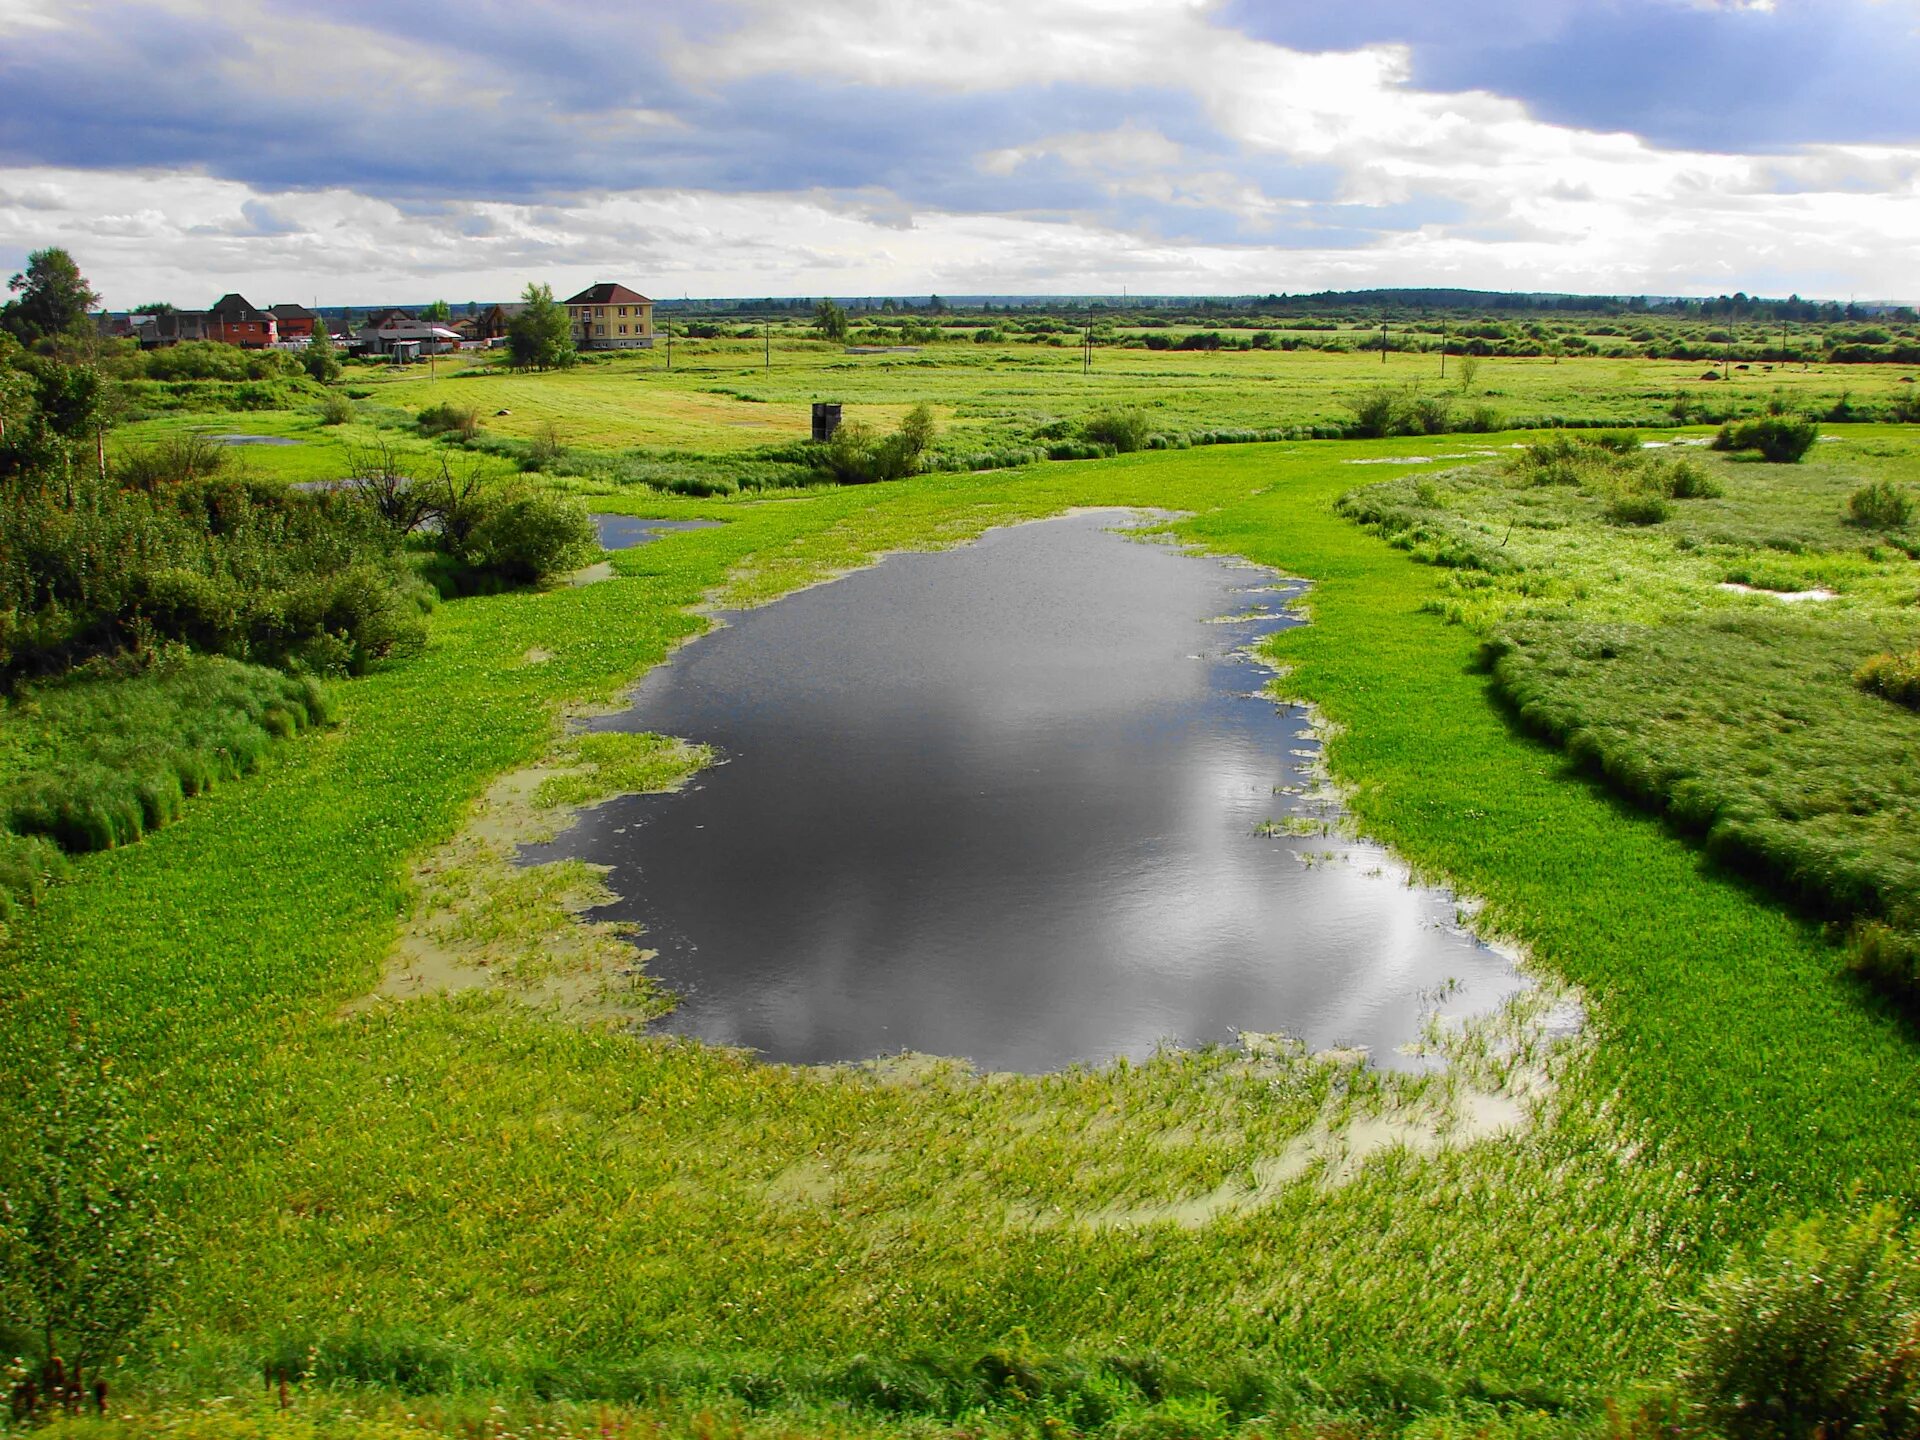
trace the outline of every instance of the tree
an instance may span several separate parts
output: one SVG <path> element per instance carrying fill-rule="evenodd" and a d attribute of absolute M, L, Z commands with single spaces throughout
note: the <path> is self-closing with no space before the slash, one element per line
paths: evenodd
<path fill-rule="evenodd" d="M 175 313 L 175 308 L 170 302 L 162 301 L 155 301 L 145 303 L 135 307 L 131 313 L 137 315 L 161 315 Z"/>
<path fill-rule="evenodd" d="M 65 334 L 83 325 L 90 309 L 99 302 L 99 296 L 92 290 L 69 253 L 62 248 L 53 247 L 30 253 L 26 270 L 11 277 L 7 287 L 20 297 L 0 309 L 0 323 L 25 343 Z"/>
<path fill-rule="evenodd" d="M 814 308 L 813 326 L 823 339 L 844 343 L 849 333 L 848 319 L 845 310 L 830 299 L 821 299 Z"/>
<path fill-rule="evenodd" d="M 0 1328 L 37 1350 L 41 1394 L 58 1387 L 77 1393 L 141 1327 L 150 1312 L 165 1259 L 164 1228 L 153 1198 L 156 1182 L 148 1147 L 134 1132 L 108 1061 L 94 1051 L 78 1024 L 25 1102 L 0 1157 L 6 1168 L 0 1190 L 0 1271 Z"/>
<path fill-rule="evenodd" d="M 530 282 L 523 295 L 524 307 L 508 324 L 509 359 L 516 368 L 550 369 L 570 367 L 577 359 L 571 331 L 571 322 L 566 309 L 554 301 L 551 286 Z"/>
<path fill-rule="evenodd" d="M 312 335 L 308 345 L 301 355 L 301 363 L 310 378 L 319 383 L 326 384 L 338 379 L 343 369 L 324 318 L 316 316 Z"/>
<path fill-rule="evenodd" d="M 434 323 L 444 324 L 452 318 L 451 306 L 445 300 L 436 300 L 423 308 L 420 314 L 421 319 Z"/>

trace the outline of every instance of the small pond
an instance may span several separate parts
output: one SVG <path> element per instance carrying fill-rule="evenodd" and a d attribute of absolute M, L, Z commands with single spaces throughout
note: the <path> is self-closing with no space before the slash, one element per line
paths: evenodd
<path fill-rule="evenodd" d="M 522 855 L 529 863 L 572 855 L 607 865 L 619 900 L 594 915 L 641 924 L 652 971 L 680 1000 L 660 1028 L 802 1064 L 854 1060 L 905 1050 L 965 1057 L 988 1069 L 1032 1072 L 1281 1030 L 1316 1048 L 1365 1045 L 1382 1066 L 1430 1064 L 1402 1052 L 1429 1016 L 1487 1013 L 1525 984 L 1506 957 L 1461 931 L 1448 894 L 1407 885 L 1403 870 L 1375 846 L 1286 831 L 1327 811 L 1315 777 L 1319 747 L 1304 710 L 1259 695 L 1268 675 L 1243 649 L 1288 624 L 1292 586 L 1263 571 L 1112 533 L 1128 517 L 1108 511 L 995 530 L 964 549 L 904 556 L 726 620 L 648 675 L 629 710 L 593 722 L 597 728 L 658 731 L 712 744 L 724 758 L 678 794 L 622 797 L 585 813 L 566 835 Z"/>
<path fill-rule="evenodd" d="M 604 550 L 615 551 L 634 548 L 657 539 L 664 533 L 712 528 L 723 522 L 709 520 L 675 520 L 646 518 L 595 512 L 591 516 L 598 542 Z"/>

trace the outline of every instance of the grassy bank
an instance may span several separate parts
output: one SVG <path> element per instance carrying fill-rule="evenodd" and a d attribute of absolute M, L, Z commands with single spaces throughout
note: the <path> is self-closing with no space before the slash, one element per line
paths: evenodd
<path fill-rule="evenodd" d="M 80 863 L 0 961 L 17 1068 L 71 1008 L 109 1039 L 161 1150 L 184 1261 L 135 1382 L 157 1396 L 222 1392 L 284 1353 L 354 1355 L 330 1379 L 625 1397 L 676 1381 L 734 1406 L 784 1403 L 766 1377 L 914 1356 L 1028 1353 L 1061 1364 L 1146 1355 L 1221 1394 L 1236 1373 L 1295 1389 L 1390 1371 L 1453 1396 L 1507 1394 L 1516 1414 L 1553 1395 L 1580 1406 L 1666 1372 L 1682 1322 L 1675 1309 L 1740 1241 L 1786 1213 L 1915 1194 L 1914 1048 L 1898 1022 L 1862 1003 L 1815 929 L 1702 866 L 1664 827 L 1585 784 L 1491 705 L 1474 634 L 1440 619 L 1447 579 L 1334 513 L 1333 500 L 1370 474 L 1346 462 L 1455 448 L 1396 443 L 1235 447 L 983 476 L 939 476 L 757 505 L 627 500 L 636 513 L 710 515 L 730 522 L 619 555 L 614 580 L 577 589 L 452 602 L 433 615 L 423 657 L 337 686 L 341 726 L 208 797 L 191 823 Z M 700 626 L 687 609 L 716 588 L 731 602 L 767 599 L 891 549 L 961 541 L 987 525 L 1094 503 L 1185 509 L 1184 537 L 1313 579 L 1311 624 L 1275 641 L 1292 690 L 1340 726 L 1329 756 L 1367 830 L 1488 901 L 1488 922 L 1585 995 L 1591 1046 L 1566 1056 L 1529 1129 L 1473 1144 L 1387 1151 L 1192 1226 L 1171 1212 L 1253 1176 L 1335 1105 L 1364 1109 L 1384 1082 L 1336 1063 L 1221 1052 L 1163 1055 L 1144 1065 L 987 1081 L 957 1068 L 813 1071 L 554 1021 L 486 992 L 341 1012 L 375 988 L 404 912 L 408 863 L 450 837 L 489 780 L 548 752 L 560 702 L 602 700 Z"/>
<path fill-rule="evenodd" d="M 1448 569 L 1440 610 L 1495 645 L 1494 683 L 1513 712 L 1632 799 L 1666 815 L 1715 854 L 1823 917 L 1890 921 L 1896 930 L 1920 930 L 1920 795 L 1912 762 L 1920 726 L 1912 710 L 1854 680 L 1873 657 L 1920 643 L 1920 528 L 1859 523 L 1850 499 L 1870 484 L 1905 493 L 1917 449 L 1911 432 L 1886 427 L 1830 436 L 1804 464 L 1775 465 L 1696 450 L 1681 461 L 1629 447 L 1624 455 L 1562 436 L 1529 458 L 1389 481 L 1354 493 L 1342 506 L 1416 555 Z M 1652 493 L 1684 475 L 1679 499 Z"/>

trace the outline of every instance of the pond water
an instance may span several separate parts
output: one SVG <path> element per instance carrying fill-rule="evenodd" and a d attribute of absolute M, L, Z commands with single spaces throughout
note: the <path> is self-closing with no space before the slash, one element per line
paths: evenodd
<path fill-rule="evenodd" d="M 664 533 L 712 528 L 723 522 L 708 520 L 680 520 L 654 519 L 596 512 L 590 516 L 594 525 L 598 542 L 605 551 L 616 551 L 633 548 L 657 539 Z"/>
<path fill-rule="evenodd" d="M 1387 1067 L 1432 1063 L 1401 1051 L 1430 1015 L 1464 1016 L 1494 1009 L 1525 984 L 1507 958 L 1461 931 L 1449 895 L 1407 885 L 1402 869 L 1375 846 L 1285 830 L 1327 812 L 1308 714 L 1257 694 L 1269 675 L 1242 648 L 1294 622 L 1284 605 L 1298 589 L 1263 571 L 1113 534 L 1127 517 L 1108 511 L 1001 529 L 955 551 L 905 555 L 726 620 L 648 675 L 629 710 L 594 721 L 595 728 L 668 733 L 715 745 L 723 758 L 678 794 L 623 797 L 586 812 L 566 835 L 522 855 L 530 863 L 572 855 L 607 865 L 618 900 L 593 915 L 641 924 L 651 970 L 680 1000 L 660 1028 L 802 1064 L 854 1060 L 905 1050 L 966 1057 L 985 1068 L 1032 1072 L 1281 1030 L 1316 1048 L 1365 1045 Z"/>

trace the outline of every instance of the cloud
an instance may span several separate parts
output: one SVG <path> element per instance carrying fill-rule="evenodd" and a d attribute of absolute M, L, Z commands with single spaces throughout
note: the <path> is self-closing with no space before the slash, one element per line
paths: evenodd
<path fill-rule="evenodd" d="M 1243 277 L 1257 290 L 1340 282 L 1468 282 L 1563 288 L 1576 273 L 1601 289 L 1710 288 L 1742 260 L 1843 277 L 1842 291 L 1896 294 L 1909 241 L 1920 156 L 1899 75 L 1916 60 L 1912 1 L 1482 0 L 1446 8 L 1412 0 L 1315 7 L 1236 0 L 809 0 L 519 2 L 515 0 L 340 0 L 323 8 L 293 0 L 0 0 L 0 259 L 69 233 L 101 239 L 103 214 L 143 228 L 143 248 L 93 263 L 98 282 L 194 275 L 215 261 L 254 274 L 358 274 L 405 286 L 469 270 L 500 292 L 516 266 L 584 272 L 615 263 L 730 293 L 813 293 L 864 269 L 855 289 L 963 290 L 953 274 L 1012 275 L 1029 288 L 1091 290 L 1098 278 L 1155 274 L 1186 291 Z M 1805 248 L 1807 233 L 1834 234 L 1838 249 Z"/>

